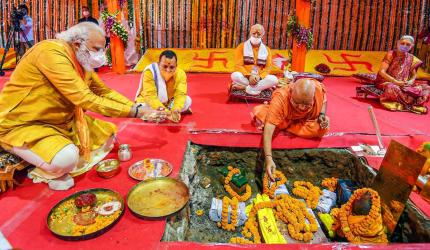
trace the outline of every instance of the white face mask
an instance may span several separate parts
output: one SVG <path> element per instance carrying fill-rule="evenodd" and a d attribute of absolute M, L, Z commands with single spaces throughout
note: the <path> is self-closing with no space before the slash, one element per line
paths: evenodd
<path fill-rule="evenodd" d="M 89 62 L 88 62 L 91 67 L 94 68 L 98 68 L 104 65 L 106 65 L 105 64 L 107 60 L 105 53 L 103 50 L 101 50 L 97 52 L 92 51 L 88 50 L 88 51 L 90 55 Z"/>
<path fill-rule="evenodd" d="M 77 51 L 76 52 L 76 57 L 81 66 L 86 70 L 84 71 L 93 71 L 93 68 L 89 65 L 89 61 L 90 55 L 87 50 L 86 47 L 87 46 L 81 45 Z"/>
<path fill-rule="evenodd" d="M 252 36 L 250 38 L 250 42 L 255 45 L 257 45 L 261 43 L 262 39 L 261 38 L 257 38 Z"/>

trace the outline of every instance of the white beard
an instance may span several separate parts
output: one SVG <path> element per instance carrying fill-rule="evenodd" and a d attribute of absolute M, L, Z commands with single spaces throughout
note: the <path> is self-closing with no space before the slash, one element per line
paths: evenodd
<path fill-rule="evenodd" d="M 79 49 L 76 52 L 76 57 L 81 66 L 83 67 L 85 71 L 92 72 L 93 70 L 89 63 L 90 56 L 89 54 L 84 47 L 84 46 L 81 45 Z"/>

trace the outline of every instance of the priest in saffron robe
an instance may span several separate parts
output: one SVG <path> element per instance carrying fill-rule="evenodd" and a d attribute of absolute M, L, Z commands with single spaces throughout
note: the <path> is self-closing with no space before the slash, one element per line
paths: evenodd
<path fill-rule="evenodd" d="M 262 39 L 265 32 L 263 26 L 259 24 L 254 24 L 250 30 L 250 38 L 238 46 L 235 51 L 235 72 L 232 73 L 231 78 L 233 83 L 232 88 L 235 89 L 245 89 L 246 93 L 252 95 L 259 95 L 263 90 L 274 87 L 278 84 L 278 80 L 276 76 L 270 74 L 272 62 L 272 55 L 269 47 L 263 44 Z"/>
<path fill-rule="evenodd" d="M 265 156 L 266 170 L 270 178 L 273 180 L 272 173 L 274 173 L 275 165 L 272 158 L 272 147 L 271 143 L 275 129 L 280 130 L 285 130 L 300 137 L 307 138 L 321 138 L 329 131 L 329 119 L 326 115 L 327 104 L 325 90 L 323 84 L 313 79 L 306 78 L 302 78 L 291 84 L 274 92 L 270 104 L 263 104 L 255 107 L 253 113 L 256 124 L 264 128 L 263 137 L 263 141 Z"/>

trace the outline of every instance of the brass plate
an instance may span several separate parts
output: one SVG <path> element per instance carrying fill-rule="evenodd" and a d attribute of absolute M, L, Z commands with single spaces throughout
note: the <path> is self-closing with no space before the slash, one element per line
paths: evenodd
<path fill-rule="evenodd" d="M 167 216 L 175 213 L 183 208 L 190 199 L 188 187 L 182 182 L 175 179 L 164 177 L 160 177 L 158 178 L 145 180 L 134 186 L 129 192 L 127 196 L 127 204 L 132 212 L 139 216 L 146 217 L 155 218 Z"/>
<path fill-rule="evenodd" d="M 99 188 L 95 188 L 78 192 L 67 197 L 56 204 L 50 211 L 47 218 L 47 225 L 49 229 L 53 234 L 62 239 L 67 240 L 84 240 L 96 237 L 102 234 L 107 231 L 111 228 L 119 221 L 123 214 L 125 209 L 124 205 L 124 201 L 120 194 L 114 191 L 109 189 Z M 108 223 L 94 231 L 90 229 L 90 232 L 77 235 L 72 234 L 73 229 L 76 225 L 73 221 L 72 216 L 73 214 L 69 216 L 63 211 L 60 210 L 64 205 L 73 200 L 83 193 L 91 193 L 95 194 L 98 200 L 104 199 L 113 201 L 117 201 L 121 203 L 121 207 L 119 211 L 119 216 L 114 219 Z M 86 228 L 93 227 L 96 225 L 93 224 L 88 226 L 81 226 L 81 228 Z M 67 212 L 70 209 L 78 210 L 73 206 L 73 208 L 67 208 Z M 58 220 L 55 218 L 62 218 L 63 218 Z M 98 217 L 102 215 L 97 215 Z"/>
<path fill-rule="evenodd" d="M 173 167 L 170 163 L 164 160 L 160 159 L 146 158 L 146 159 L 139 161 L 135 163 L 129 167 L 128 172 L 129 176 L 136 180 L 140 181 L 156 177 L 165 177 L 171 174 Z M 154 168 L 153 169 L 149 169 L 145 166 L 144 162 L 149 160 Z"/>

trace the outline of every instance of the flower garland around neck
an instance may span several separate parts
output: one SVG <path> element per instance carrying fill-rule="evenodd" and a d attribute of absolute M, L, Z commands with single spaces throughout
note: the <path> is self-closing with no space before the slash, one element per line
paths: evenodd
<path fill-rule="evenodd" d="M 244 194 L 242 195 L 240 195 L 234 191 L 230 184 L 232 177 L 237 174 L 240 174 L 240 169 L 232 167 L 233 166 L 228 166 L 228 169 L 229 171 L 224 181 L 224 187 L 228 194 L 229 193 L 232 197 L 236 197 L 238 201 L 244 202 L 248 200 L 251 196 L 252 192 L 251 187 L 249 184 L 246 184 L 246 190 Z"/>
<path fill-rule="evenodd" d="M 382 222 L 380 197 L 378 193 L 374 190 L 369 188 L 363 188 L 355 191 L 348 201 L 339 209 L 333 209 L 332 215 L 337 221 L 334 226 L 338 226 L 345 237 L 349 242 L 354 243 L 384 243 L 388 242 L 384 229 Z M 354 202 L 361 197 L 366 193 L 370 193 L 371 197 L 372 205 L 368 215 L 365 215 L 365 218 L 356 223 L 352 224 L 348 219 L 350 216 L 354 216 L 352 213 L 352 207 Z M 375 232 L 375 235 L 371 236 L 369 231 L 379 226 L 380 228 L 379 232 Z"/>
<path fill-rule="evenodd" d="M 274 174 L 275 182 L 270 182 L 268 175 L 265 172 L 263 179 L 263 193 L 267 195 L 272 199 L 275 197 L 275 192 L 277 188 L 281 185 L 286 183 L 287 181 L 287 179 L 284 174 L 280 171 L 276 170 Z"/>
<path fill-rule="evenodd" d="M 307 204 L 311 209 L 315 209 L 317 207 L 319 200 L 320 195 L 321 197 L 322 192 L 320 188 L 316 186 L 309 182 L 301 181 L 295 181 L 294 183 L 293 194 L 297 196 L 305 199 Z"/>

